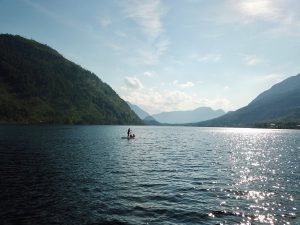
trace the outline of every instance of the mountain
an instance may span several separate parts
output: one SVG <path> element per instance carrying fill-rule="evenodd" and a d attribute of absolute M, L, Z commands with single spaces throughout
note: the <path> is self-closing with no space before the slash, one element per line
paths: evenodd
<path fill-rule="evenodd" d="M 163 125 L 157 121 L 151 116 L 148 116 L 143 119 L 144 124 L 149 125 Z"/>
<path fill-rule="evenodd" d="M 145 111 L 141 108 L 138 106 L 127 101 L 127 103 L 134 112 L 138 115 L 140 119 L 142 119 L 145 125 L 162 125 L 157 121 Z"/>
<path fill-rule="evenodd" d="M 218 110 L 214 110 L 208 107 L 200 107 L 196 109 L 189 111 L 180 111 L 164 112 L 157 114 L 151 116 L 156 120 L 161 123 L 176 124 L 193 123 L 210 119 L 215 118 L 224 114 L 225 113 L 224 111 L 220 109 Z"/>
<path fill-rule="evenodd" d="M 127 103 L 131 109 L 132 110 L 139 116 L 139 118 L 143 120 L 145 118 L 151 115 L 148 114 L 148 113 L 138 106 L 127 101 Z"/>
<path fill-rule="evenodd" d="M 198 123 L 197 125 L 202 126 L 254 126 L 259 127 L 272 126 L 294 128 L 300 124 L 300 74 L 290 77 L 279 83 L 274 85 L 268 90 L 264 92 L 259 95 L 251 102 L 246 106 L 242 108 L 232 112 L 230 112 L 218 118 Z"/>
<path fill-rule="evenodd" d="M 142 124 L 142 122 L 135 113 L 131 111 L 129 107 L 116 93 L 110 86 L 103 82 L 94 74 L 86 70 L 66 59 L 55 50 L 45 45 L 32 40 L 26 39 L 20 36 L 1 34 L 0 37 L 0 123 L 38 123 L 42 122 L 46 123 L 69 124 Z"/>

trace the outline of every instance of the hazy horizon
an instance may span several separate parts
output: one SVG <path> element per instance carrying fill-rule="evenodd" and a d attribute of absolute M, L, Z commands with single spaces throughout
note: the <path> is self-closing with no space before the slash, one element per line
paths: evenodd
<path fill-rule="evenodd" d="M 57 50 L 70 60 L 93 72 L 112 87 L 123 99 L 139 106 L 151 114 L 167 111 L 189 110 L 205 106 L 226 111 L 234 110 L 246 105 L 259 94 L 284 79 L 300 73 L 300 65 L 298 61 L 300 54 L 300 2 L 293 0 L 251 0 L 203 1 L 199 0 L 173 1 L 154 0 L 144 1 L 130 0 L 114 1 L 73 1 L 1 0 L 0 5 L 0 33 L 18 34 L 48 45 Z"/>

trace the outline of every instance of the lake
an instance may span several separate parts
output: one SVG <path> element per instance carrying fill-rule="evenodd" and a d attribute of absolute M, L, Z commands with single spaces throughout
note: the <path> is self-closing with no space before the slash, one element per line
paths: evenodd
<path fill-rule="evenodd" d="M 137 136 L 134 140 L 120 139 L 126 135 L 128 126 L 25 126 L 3 125 L 0 128 L 0 224 L 73 224 L 85 224 L 89 225 L 104 224 L 300 224 L 299 210 L 300 206 L 300 162 L 300 130 L 280 130 L 224 128 L 170 127 L 140 126 L 130 127 Z"/>

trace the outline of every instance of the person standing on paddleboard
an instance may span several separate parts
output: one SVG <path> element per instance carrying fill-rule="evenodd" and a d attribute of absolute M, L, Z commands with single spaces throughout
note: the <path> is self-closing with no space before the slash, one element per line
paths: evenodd
<path fill-rule="evenodd" d="M 130 137 L 131 131 L 130 127 L 127 132 L 127 137 Z"/>

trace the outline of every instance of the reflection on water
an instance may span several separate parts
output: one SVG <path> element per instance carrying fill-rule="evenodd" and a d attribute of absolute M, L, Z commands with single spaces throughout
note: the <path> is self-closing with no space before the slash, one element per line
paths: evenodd
<path fill-rule="evenodd" d="M 232 168 L 234 180 L 231 187 L 240 192 L 236 193 L 234 192 L 232 197 L 239 199 L 246 199 L 248 203 L 242 214 L 244 223 L 249 224 L 255 222 L 263 224 L 290 224 L 291 219 L 296 217 L 296 204 L 293 203 L 294 199 L 299 193 L 293 191 L 299 187 L 299 175 L 294 176 L 297 170 L 299 171 L 299 154 L 297 151 L 297 146 L 299 143 L 299 138 L 295 137 L 288 137 L 288 142 L 286 136 L 281 133 L 283 131 L 267 130 L 254 130 L 234 135 L 233 139 L 227 139 L 231 148 L 231 154 Z M 245 213 L 250 212 L 250 215 L 245 215 Z"/>
<path fill-rule="evenodd" d="M 128 127 L 120 126 L 0 126 L 0 197 L 1 201 L 0 220 L 5 224 L 300 224 L 299 215 L 299 165 L 300 131 L 252 129 L 176 127 L 131 127 L 138 138 L 131 140 L 121 139 L 126 133 Z"/>

